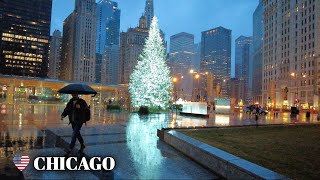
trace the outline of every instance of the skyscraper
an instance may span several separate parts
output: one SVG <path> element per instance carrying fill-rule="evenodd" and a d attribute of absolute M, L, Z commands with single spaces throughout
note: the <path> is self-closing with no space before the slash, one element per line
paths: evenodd
<path fill-rule="evenodd" d="M 50 46 L 49 65 L 49 70 L 48 77 L 54 79 L 58 79 L 60 75 L 60 71 L 61 55 L 61 46 L 62 38 L 61 33 L 59 30 L 55 30 L 50 40 Z"/>
<path fill-rule="evenodd" d="M 194 70 L 198 71 L 200 70 L 201 54 L 201 42 L 199 43 L 194 44 L 194 56 L 192 61 L 192 65 L 194 69 Z"/>
<path fill-rule="evenodd" d="M 120 23 L 120 16 L 121 12 L 119 8 L 118 7 L 118 3 L 110 0 L 101 0 L 97 5 L 97 38 L 96 53 L 103 54 L 104 52 L 104 48 L 108 46 L 115 45 L 119 45 Z"/>
<path fill-rule="evenodd" d="M 48 72 L 48 54 L 49 50 L 50 28 L 51 19 L 52 1 L 50 0 L 42 1 L 44 0 L 32 0 L 28 1 L 22 0 L 1 0 L 0 5 L 0 74 L 39 77 L 46 77 Z"/>
<path fill-rule="evenodd" d="M 229 86 L 228 84 L 230 79 L 231 73 L 231 30 L 221 27 L 216 28 L 202 32 L 201 47 L 201 63 L 200 67 L 202 72 L 206 72 L 207 71 L 212 73 L 215 78 L 215 86 L 219 86 L 216 88 L 222 90 L 214 96 L 225 97 L 229 97 Z"/>
<path fill-rule="evenodd" d="M 240 37 L 236 39 L 235 44 L 235 78 L 245 81 L 244 82 L 245 91 L 243 91 L 243 94 L 239 94 L 240 99 L 244 101 L 245 103 L 249 103 L 250 97 L 250 92 L 249 81 L 250 77 L 249 67 L 251 66 L 250 61 L 251 55 L 252 41 L 252 37 L 250 37 L 240 36 Z"/>
<path fill-rule="evenodd" d="M 110 84 L 117 84 L 117 83 L 119 56 L 115 56 L 116 53 L 119 53 L 119 46 L 120 24 L 120 16 L 121 12 L 118 7 L 118 3 L 108 0 L 101 0 L 97 5 L 97 44 L 96 51 L 97 55 L 96 68 L 96 82 L 102 82 Z M 109 54 L 103 54 L 107 52 Z M 111 66 L 109 67 L 103 67 L 105 66 Z"/>
<path fill-rule="evenodd" d="M 174 77 L 179 77 L 179 83 L 175 83 L 180 85 L 179 86 L 176 90 L 178 95 L 178 98 L 182 98 L 184 99 L 191 100 L 192 94 L 192 83 L 189 82 L 192 81 L 192 74 L 191 76 L 189 72 L 191 68 L 193 70 L 192 61 L 194 57 L 194 35 L 187 33 L 183 32 L 177 34 L 170 37 L 170 47 L 171 75 Z M 184 77 L 182 78 L 180 80 L 180 77 Z"/>
<path fill-rule="evenodd" d="M 63 69 L 62 75 L 64 80 L 73 80 L 85 82 L 95 82 L 96 46 L 96 5 L 95 0 L 76 0 L 75 5 L 75 9 L 73 13 L 65 20 L 65 27 L 68 28 L 66 32 L 70 34 L 63 34 L 64 38 L 63 39 L 63 60 L 61 65 Z M 64 41 L 68 39 L 71 41 Z M 65 48 L 68 47 L 68 49 Z"/>
<path fill-rule="evenodd" d="M 73 12 L 64 20 L 63 31 L 62 43 L 61 58 L 60 75 L 60 79 L 65 80 L 72 80 L 73 78 L 74 71 L 73 67 L 74 57 L 74 48 L 75 44 L 74 40 L 75 36 L 75 13 Z"/>
<path fill-rule="evenodd" d="M 302 106 L 306 108 L 310 106 L 318 107 L 318 96 L 320 89 L 319 83 L 320 41 L 320 30 L 319 26 L 320 20 L 320 1 L 316 0 L 306 1 L 282 1 L 270 0 L 268 1 L 263 1 L 264 5 L 264 26 L 263 57 L 263 82 L 262 87 L 263 99 L 263 103 L 269 107 Z"/>
<path fill-rule="evenodd" d="M 149 29 L 152 21 L 152 19 L 154 16 L 154 7 L 153 0 L 147 0 L 146 2 L 145 9 L 145 13 L 144 15 L 146 19 L 146 24 L 148 29 Z"/>
<path fill-rule="evenodd" d="M 252 77 L 253 75 L 252 82 L 252 92 L 253 102 L 257 103 L 255 102 L 261 103 L 262 101 L 262 74 L 263 50 L 263 37 L 264 39 L 263 31 L 264 33 L 263 26 L 263 5 L 262 0 L 259 0 L 259 4 L 255 11 L 253 15 L 253 43 L 252 47 L 253 51 L 252 59 Z"/>
<path fill-rule="evenodd" d="M 75 14 L 75 46 L 74 51 L 75 49 L 74 56 L 74 69 L 73 80 L 76 80 L 86 82 L 95 82 L 95 68 L 96 52 L 95 54 L 96 46 L 96 5 L 95 0 L 76 0 Z"/>
<path fill-rule="evenodd" d="M 95 82 L 97 83 L 101 83 L 102 81 L 102 76 L 104 77 L 106 76 L 103 76 L 102 71 L 103 67 L 101 66 L 103 66 L 102 62 L 103 62 L 102 58 L 102 54 L 96 53 L 96 57 L 95 72 Z"/>

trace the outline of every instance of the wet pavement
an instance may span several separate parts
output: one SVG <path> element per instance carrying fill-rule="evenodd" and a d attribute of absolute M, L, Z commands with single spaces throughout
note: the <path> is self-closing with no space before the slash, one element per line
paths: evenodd
<path fill-rule="evenodd" d="M 86 171 L 76 172 L 64 171 L 36 171 L 33 167 L 32 163 L 34 158 L 38 156 L 63 156 L 67 148 L 71 138 L 71 128 L 68 124 L 68 119 L 60 120 L 60 114 L 65 106 L 43 105 L 33 105 L 21 104 L 19 105 L 2 107 L 0 115 L 0 179 L 9 177 L 19 179 L 98 179 L 105 176 L 109 179 L 214 179 L 218 178 L 215 174 L 205 169 L 182 154 L 171 147 L 158 140 L 157 134 L 157 129 L 166 128 L 205 127 L 218 126 L 250 125 L 256 123 L 253 116 L 244 113 L 240 113 L 232 115 L 219 115 L 211 114 L 208 119 L 179 116 L 173 113 L 144 116 L 140 116 L 126 112 L 109 112 L 101 108 L 95 108 L 92 110 L 93 118 L 86 126 L 84 125 L 81 131 L 85 141 L 86 146 L 85 153 L 86 157 L 100 156 L 102 157 L 111 156 L 115 158 L 116 166 L 112 172 L 106 173 Z M 268 115 L 259 117 L 259 124 L 315 123 L 318 123 L 316 114 L 312 114 L 310 118 L 306 118 L 303 113 L 296 117 L 291 118 L 289 113 L 280 113 L 276 115 L 272 113 Z M 14 154 L 28 155 L 30 158 L 30 163 L 24 171 L 20 172 L 15 166 L 12 161 Z M 78 141 L 75 148 L 79 149 Z M 77 155 L 76 150 L 73 154 Z"/>

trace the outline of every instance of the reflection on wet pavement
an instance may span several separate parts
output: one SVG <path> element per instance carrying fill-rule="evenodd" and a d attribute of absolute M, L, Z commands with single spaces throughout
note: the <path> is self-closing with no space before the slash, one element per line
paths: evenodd
<path fill-rule="evenodd" d="M 179 179 L 214 179 L 218 177 L 211 172 L 203 168 L 164 143 L 158 140 L 156 133 L 158 129 L 171 127 L 172 128 L 249 125 L 257 123 L 250 114 L 218 115 L 211 114 L 208 119 L 178 116 L 173 113 L 161 114 L 145 116 L 140 116 L 126 112 L 108 112 L 104 109 L 95 107 L 92 111 L 92 119 L 86 126 L 84 125 L 81 131 L 86 144 L 85 152 L 88 157 L 99 156 L 103 157 L 110 156 L 115 158 L 117 165 L 112 174 L 112 178 L 117 179 L 166 179 L 170 178 Z M 1 110 L 0 119 L 0 179 L 6 175 L 12 177 L 30 179 L 41 178 L 47 179 L 58 178 L 63 179 L 67 178 L 76 179 L 86 177 L 86 179 L 94 179 L 101 178 L 101 173 L 85 172 L 78 173 L 70 172 L 38 172 L 33 168 L 32 163 L 22 173 L 16 168 L 12 161 L 13 156 L 17 154 L 29 155 L 32 162 L 34 158 L 40 155 L 45 156 L 63 156 L 71 138 L 71 128 L 68 124 L 68 119 L 60 120 L 60 115 L 63 110 L 64 106 L 26 105 L 22 105 L 7 106 Z M 308 123 L 319 123 L 316 119 L 317 116 L 313 113 L 308 120 L 303 113 L 296 117 L 290 118 L 290 113 L 281 113 L 277 115 L 270 114 L 266 116 L 260 116 L 258 124 Z M 79 149 L 78 142 L 75 147 Z M 106 177 L 111 175 L 103 174 Z"/>

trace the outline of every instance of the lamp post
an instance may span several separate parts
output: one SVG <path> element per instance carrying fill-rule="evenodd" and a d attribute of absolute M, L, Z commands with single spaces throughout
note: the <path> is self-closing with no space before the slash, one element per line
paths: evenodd
<path fill-rule="evenodd" d="M 191 101 L 192 101 L 194 94 L 194 88 L 195 90 L 193 80 L 192 82 L 192 94 Z M 192 76 L 192 80 L 193 78 L 194 70 L 192 69 L 188 72 L 193 75 L 190 76 Z"/>
<path fill-rule="evenodd" d="M 176 102 L 177 96 L 176 85 L 177 79 L 178 78 L 173 78 L 172 82 L 173 80 L 174 90 L 174 99 Z"/>
<path fill-rule="evenodd" d="M 173 78 L 172 81 L 173 81 L 174 89 L 174 99 L 175 103 L 176 115 L 177 117 L 177 103 L 176 105 L 177 97 L 176 84 L 176 82 L 179 80 L 177 78 Z"/>

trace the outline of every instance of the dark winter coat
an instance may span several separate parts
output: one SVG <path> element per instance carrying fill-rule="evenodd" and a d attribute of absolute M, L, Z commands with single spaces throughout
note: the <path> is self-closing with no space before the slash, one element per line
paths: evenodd
<path fill-rule="evenodd" d="M 69 118 L 69 123 L 80 123 L 80 124 L 85 122 L 85 113 L 84 109 L 87 108 L 87 104 L 83 99 L 79 98 L 72 98 L 68 103 L 61 116 L 65 117 L 68 116 Z M 76 100 L 75 104 L 74 101 L 74 100 Z"/>

